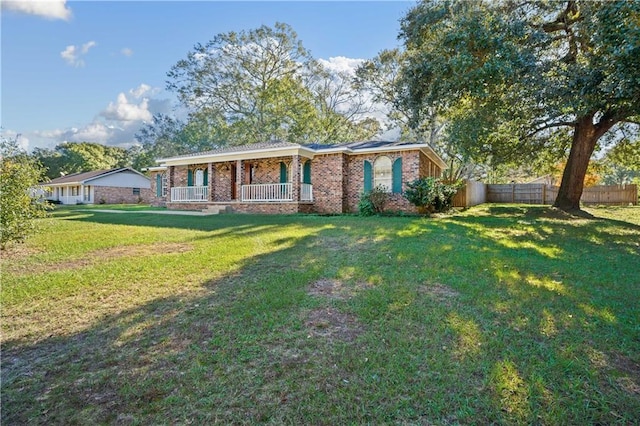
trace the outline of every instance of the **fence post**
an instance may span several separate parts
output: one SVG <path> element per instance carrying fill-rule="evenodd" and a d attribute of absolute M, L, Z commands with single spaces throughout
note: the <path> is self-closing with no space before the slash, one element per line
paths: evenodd
<path fill-rule="evenodd" d="M 515 203 L 515 184 L 512 184 L 511 202 L 511 203 Z"/>
<path fill-rule="evenodd" d="M 542 189 L 542 205 L 546 205 L 546 184 L 543 184 Z"/>

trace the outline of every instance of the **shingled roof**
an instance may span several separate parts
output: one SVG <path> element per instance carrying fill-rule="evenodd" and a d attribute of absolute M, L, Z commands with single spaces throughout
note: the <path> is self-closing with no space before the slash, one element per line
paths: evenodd
<path fill-rule="evenodd" d="M 63 176 L 53 179 L 45 184 L 47 185 L 65 184 L 72 183 L 82 184 L 84 183 L 102 176 L 128 170 L 138 174 L 140 173 L 128 167 L 124 167 L 122 168 L 117 168 L 105 170 L 101 170 L 85 172 L 76 173 Z"/>

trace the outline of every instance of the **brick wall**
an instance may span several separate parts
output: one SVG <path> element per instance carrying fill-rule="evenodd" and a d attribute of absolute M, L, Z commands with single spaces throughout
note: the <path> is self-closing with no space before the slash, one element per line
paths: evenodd
<path fill-rule="evenodd" d="M 315 211 L 319 213 L 341 213 L 345 212 L 344 197 L 344 185 L 346 174 L 346 155 L 339 153 L 315 156 L 311 163 L 311 182 L 313 186 L 313 195 L 315 207 Z"/>
<path fill-rule="evenodd" d="M 152 193 L 151 189 L 140 188 L 140 195 L 133 195 L 133 187 L 106 187 L 94 186 L 94 204 L 125 204 L 148 203 L 152 202 L 155 193 Z"/>
<path fill-rule="evenodd" d="M 311 182 L 313 186 L 314 203 L 243 203 L 242 211 L 254 213 L 292 213 L 305 211 L 330 214 L 335 213 L 357 212 L 359 199 L 364 189 L 364 160 L 370 161 L 372 165 L 379 156 L 388 156 L 393 163 L 397 158 L 402 157 L 402 170 L 403 192 L 406 188 L 406 183 L 423 176 L 441 176 L 441 169 L 420 151 L 407 151 L 397 152 L 391 151 L 385 153 L 365 154 L 352 156 L 340 153 L 316 155 L 311 162 Z M 251 163 L 255 166 L 251 179 L 252 184 L 267 184 L 280 183 L 280 161 L 289 164 L 290 181 L 299 180 L 300 164 L 308 160 L 304 158 L 279 157 L 273 158 L 227 163 L 190 166 L 193 170 L 197 167 L 209 168 L 209 180 L 210 200 L 217 202 L 231 202 L 231 164 L 237 166 L 237 197 L 241 198 L 240 185 L 249 183 L 245 169 L 249 170 Z M 386 209 L 391 211 L 396 210 L 414 212 L 415 208 L 400 194 L 389 194 L 389 200 Z M 187 166 L 177 166 L 169 168 L 171 187 L 187 186 Z M 152 181 L 152 193 L 155 197 L 155 175 Z M 170 208 L 181 208 L 174 202 Z M 194 204 L 187 204 L 187 208 L 194 209 Z"/>
<path fill-rule="evenodd" d="M 373 165 L 376 159 L 381 156 L 385 156 L 389 157 L 392 163 L 398 158 L 402 156 L 402 190 L 406 189 L 406 183 L 418 178 L 420 174 L 420 155 L 419 151 L 403 151 L 401 152 L 393 152 L 357 155 L 348 157 L 348 177 L 347 188 L 345 192 L 346 198 L 346 212 L 357 212 L 360 197 L 364 190 L 364 160 L 369 161 Z M 387 205 L 385 210 L 400 210 L 414 213 L 415 209 L 401 194 L 396 194 L 390 193 Z"/>

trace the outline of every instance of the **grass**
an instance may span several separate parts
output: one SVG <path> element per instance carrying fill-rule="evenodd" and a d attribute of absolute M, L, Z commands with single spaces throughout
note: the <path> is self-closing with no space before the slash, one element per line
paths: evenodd
<path fill-rule="evenodd" d="M 640 416 L 640 326 L 638 314 L 640 279 L 640 208 L 590 208 L 595 219 L 571 218 L 547 207 L 484 205 L 462 212 L 430 219 L 412 217 L 294 216 L 223 215 L 202 217 L 137 214 L 120 215 L 60 208 L 44 224 L 46 231 L 2 257 L 2 424 L 363 424 L 634 424 Z"/>

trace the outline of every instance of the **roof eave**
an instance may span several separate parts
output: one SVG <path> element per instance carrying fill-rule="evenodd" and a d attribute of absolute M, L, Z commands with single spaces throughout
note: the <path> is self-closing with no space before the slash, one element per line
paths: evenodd
<path fill-rule="evenodd" d="M 287 156 L 292 155 L 298 155 L 308 158 L 312 158 L 317 154 L 316 151 L 300 145 L 289 146 L 273 148 L 264 148 L 246 151 L 219 153 L 213 153 L 198 155 L 165 158 L 156 160 L 160 165 L 159 167 L 187 165 L 212 162 L 210 163 L 216 163 L 239 160 L 247 160 Z"/>

